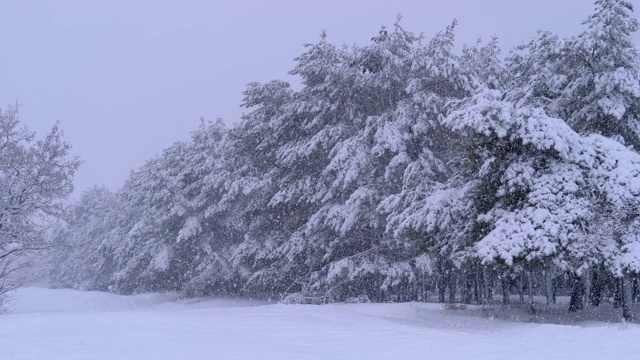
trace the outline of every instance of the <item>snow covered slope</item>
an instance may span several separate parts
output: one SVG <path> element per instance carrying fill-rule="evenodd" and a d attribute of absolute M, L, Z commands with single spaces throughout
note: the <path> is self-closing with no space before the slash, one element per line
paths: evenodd
<path fill-rule="evenodd" d="M 95 292 L 25 288 L 16 293 L 14 305 L 8 314 L 0 316 L 0 359 L 46 359 L 50 360 L 95 359 L 343 359 L 537 359 L 640 359 L 640 326 L 633 324 L 613 324 L 595 323 L 579 326 L 512 323 L 472 315 L 467 312 L 445 311 L 438 305 L 412 303 L 394 304 L 304 305 L 276 305 L 250 301 L 221 300 L 201 301 L 176 300 L 172 294 L 156 294 L 124 296 Z"/>

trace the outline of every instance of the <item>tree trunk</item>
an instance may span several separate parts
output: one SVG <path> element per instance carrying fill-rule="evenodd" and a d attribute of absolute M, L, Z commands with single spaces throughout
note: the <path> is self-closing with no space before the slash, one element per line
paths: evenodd
<path fill-rule="evenodd" d="M 569 308 L 569 312 L 575 312 L 579 310 L 583 310 L 583 301 L 584 293 L 585 289 L 582 277 L 576 274 L 572 274 L 572 291 L 571 295 Z"/>
<path fill-rule="evenodd" d="M 446 291 L 448 280 L 448 274 L 444 268 L 438 279 L 437 285 L 438 289 L 438 299 L 440 303 L 445 303 Z"/>
<path fill-rule="evenodd" d="M 469 266 L 466 272 L 465 277 L 465 290 L 464 303 L 467 304 L 471 304 L 471 303 L 473 299 L 473 281 L 474 277 L 471 273 L 473 268 L 472 266 Z"/>
<path fill-rule="evenodd" d="M 633 277 L 633 286 L 632 284 L 633 289 L 632 294 L 632 302 L 635 303 L 639 301 L 640 299 L 640 289 L 639 276 L 636 272 Z"/>
<path fill-rule="evenodd" d="M 484 294 L 483 285 L 484 287 L 483 281 L 484 277 L 483 276 L 483 269 L 480 264 L 476 264 L 474 268 L 475 268 L 474 277 L 474 300 L 476 304 L 484 303 Z"/>
<path fill-rule="evenodd" d="M 504 305 L 508 305 L 510 304 L 509 291 L 510 283 L 508 273 L 507 271 L 504 271 L 501 278 L 502 288 L 502 297 L 503 295 L 502 304 Z"/>
<path fill-rule="evenodd" d="M 426 287 L 426 281 L 425 277 L 422 273 L 418 273 L 417 282 L 418 280 L 416 288 L 418 301 L 425 302 L 426 302 L 428 297 Z"/>
<path fill-rule="evenodd" d="M 485 298 L 485 303 L 491 303 L 493 300 L 493 289 L 494 285 L 493 280 L 493 272 L 491 268 L 487 268 L 483 269 L 484 282 Z"/>
<path fill-rule="evenodd" d="M 455 303 L 456 301 L 457 280 L 457 277 L 453 270 L 449 273 L 449 302 L 451 303 Z"/>
<path fill-rule="evenodd" d="M 619 308 L 622 306 L 623 300 L 623 292 L 621 278 L 615 278 L 614 283 L 615 281 L 615 287 L 614 298 L 613 307 L 615 308 Z"/>
<path fill-rule="evenodd" d="M 547 262 L 547 263 L 543 272 L 544 277 L 545 291 L 547 301 L 547 305 L 549 305 L 555 303 L 555 298 L 553 295 L 553 288 L 554 290 L 553 281 L 553 270 L 552 270 L 550 262 Z"/>
<path fill-rule="evenodd" d="M 600 265 L 592 270 L 591 277 L 591 285 L 592 285 L 590 294 L 589 298 L 589 302 L 591 306 L 599 306 L 601 301 L 602 287 L 602 282 Z"/>
<path fill-rule="evenodd" d="M 628 274 L 627 277 L 623 276 L 620 280 L 621 284 L 622 300 L 622 315 L 624 320 L 629 321 L 633 320 L 633 316 L 631 312 L 632 297 L 633 287 L 633 282 L 630 276 Z"/>
<path fill-rule="evenodd" d="M 584 279 L 585 293 L 583 303 L 585 305 L 590 305 L 591 303 L 590 299 L 592 298 L 593 294 L 593 288 L 592 277 L 591 275 L 593 271 L 592 267 L 589 267 L 585 272 Z"/>
<path fill-rule="evenodd" d="M 532 305 L 533 305 L 534 301 L 533 284 L 533 272 L 534 271 L 530 270 L 527 272 L 528 278 L 528 286 L 529 304 Z"/>
<path fill-rule="evenodd" d="M 519 296 L 519 300 L 521 305 L 525 303 L 524 298 L 524 288 L 525 278 L 524 269 L 523 269 L 520 274 L 519 279 L 519 284 L 518 288 Z"/>

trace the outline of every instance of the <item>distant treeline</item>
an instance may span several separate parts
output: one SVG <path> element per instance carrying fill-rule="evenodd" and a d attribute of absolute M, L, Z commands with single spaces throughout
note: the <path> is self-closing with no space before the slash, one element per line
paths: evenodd
<path fill-rule="evenodd" d="M 587 301 L 595 306 L 611 295 L 629 318 L 629 304 L 639 295 L 637 274 L 640 269 L 640 58 L 631 37 L 639 29 L 630 3 L 620 0 L 598 0 L 580 35 L 564 39 L 546 31 L 503 56 L 496 37 L 454 53 L 455 22 L 429 40 L 403 29 L 400 19 L 389 29 L 383 27 L 367 46 L 337 47 L 322 33 L 319 43 L 307 44 L 291 73 L 303 81 L 299 92 L 282 80 L 249 84 L 244 93 L 245 114 L 237 125 L 228 129 L 220 122 L 202 122 L 189 141 L 176 143 L 132 173 L 122 188 L 114 193 L 96 186 L 70 208 L 69 219 L 53 233 L 53 285 L 127 293 L 170 290 L 193 296 L 217 294 L 258 295 L 280 298 L 295 293 L 301 301 L 338 301 L 365 294 L 373 301 L 426 300 L 487 303 L 494 300 L 508 303 L 511 292 L 525 296 L 546 295 L 551 303 L 558 289 L 572 293 L 571 310 L 580 310 Z"/>

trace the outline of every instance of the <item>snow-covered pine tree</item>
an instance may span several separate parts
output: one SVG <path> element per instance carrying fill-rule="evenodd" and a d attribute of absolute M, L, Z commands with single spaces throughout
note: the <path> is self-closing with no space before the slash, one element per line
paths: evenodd
<path fill-rule="evenodd" d="M 328 190 L 328 185 L 322 175 L 330 160 L 330 153 L 337 143 L 353 134 L 360 126 L 354 117 L 355 113 L 363 109 L 356 109 L 357 99 L 362 99 L 355 82 L 360 70 L 352 66 L 351 56 L 346 49 L 340 49 L 329 43 L 324 32 L 319 43 L 306 45 L 307 50 L 296 59 L 297 64 L 290 74 L 300 76 L 304 86 L 281 110 L 277 117 L 275 133 L 280 135 L 278 147 L 275 153 L 275 163 L 273 175 L 275 190 L 271 195 L 265 214 L 270 221 L 271 241 L 262 243 L 269 247 L 263 250 L 262 261 L 268 265 L 256 273 L 250 280 L 248 286 L 252 287 L 256 284 L 264 284 L 273 289 L 275 283 L 291 291 L 300 290 L 303 283 L 308 288 L 310 274 L 321 264 L 323 254 L 319 253 L 320 249 L 304 232 L 306 222 L 319 207 Z"/>
<path fill-rule="evenodd" d="M 462 107 L 447 118 L 445 123 L 453 129 L 467 132 L 472 145 L 472 156 L 480 166 L 476 171 L 476 178 L 470 182 L 478 191 L 474 201 L 477 215 L 474 226 L 483 229 L 469 248 L 485 262 L 499 261 L 509 266 L 520 263 L 528 267 L 540 266 L 547 261 L 552 261 L 560 268 L 578 277 L 592 265 L 607 258 L 620 259 L 621 247 L 615 236 L 596 237 L 596 225 L 603 201 L 613 209 L 624 211 L 632 204 L 637 205 L 640 188 L 632 181 L 640 172 L 640 155 L 613 140 L 597 135 L 582 136 L 573 131 L 562 120 L 549 117 L 541 109 L 529 106 L 518 106 L 504 100 L 504 95 L 498 91 L 485 91 L 463 102 Z M 580 304 L 572 302 L 572 309 L 580 308 Z"/>
<path fill-rule="evenodd" d="M 138 170 L 132 172 L 119 194 L 127 211 L 127 219 L 121 224 L 124 235 L 115 245 L 114 255 L 117 271 L 114 275 L 114 290 L 127 293 L 141 291 L 168 290 L 178 290 L 185 281 L 184 276 L 186 268 L 192 263 L 191 248 L 177 241 L 178 233 L 186 219 L 186 211 L 179 181 L 179 175 L 184 167 L 187 144 L 178 142 L 147 162 Z"/>
<path fill-rule="evenodd" d="M 638 118 L 638 101 L 640 97 L 640 57 L 631 37 L 638 29 L 638 21 L 632 17 L 633 7 L 629 2 L 622 0 L 597 0 L 594 12 L 583 24 L 587 27 L 579 36 L 564 39 L 547 32 L 541 32 L 538 38 L 517 48 L 508 59 L 507 63 L 511 77 L 507 99 L 544 107 L 548 114 L 564 119 L 574 129 L 583 134 L 595 133 L 615 138 L 637 149 L 640 144 L 640 125 Z"/>
<path fill-rule="evenodd" d="M 505 99 L 520 105 L 530 105 L 544 108 L 550 114 L 557 115 L 559 110 L 556 104 L 558 100 L 562 95 L 566 86 L 573 58 L 565 39 L 546 31 L 539 31 L 536 38 L 513 49 L 506 60 L 506 68 L 507 74 Z"/>
<path fill-rule="evenodd" d="M 199 295 L 237 293 L 242 289 L 242 281 L 238 268 L 230 263 L 231 255 L 236 246 L 241 242 L 243 227 L 237 225 L 235 214 L 237 204 L 236 199 L 227 197 L 233 179 L 232 174 L 235 169 L 229 163 L 229 151 L 228 132 L 222 121 L 208 122 L 203 120 L 199 128 L 193 132 L 185 156 L 185 165 L 179 176 L 180 187 L 185 204 L 185 221 L 178 233 L 176 242 L 188 244 L 193 250 L 192 264 L 184 276 L 186 280 L 182 289 L 189 295 Z"/>
<path fill-rule="evenodd" d="M 640 123 L 638 117 L 640 110 L 640 58 L 632 37 L 638 31 L 638 21 L 632 16 L 633 8 L 630 2 L 623 0 L 596 0 L 593 14 L 584 23 L 587 29 L 567 43 L 569 60 L 567 64 L 569 68 L 567 83 L 557 106 L 560 116 L 566 120 L 568 124 L 581 133 L 596 133 L 609 137 L 618 137 L 626 144 L 640 150 Z"/>
<path fill-rule="evenodd" d="M 480 39 L 472 46 L 464 45 L 460 60 L 460 65 L 466 72 L 474 75 L 476 81 L 490 89 L 504 89 L 508 76 L 506 69 L 503 63 L 498 38 L 497 36 L 493 36 L 489 42 L 485 43 Z"/>
<path fill-rule="evenodd" d="M 476 85 L 473 75 L 460 67 L 460 60 L 453 52 L 456 21 L 439 33 L 425 45 L 416 48 L 412 55 L 411 77 L 408 86 L 408 95 L 398 105 L 394 113 L 395 125 L 402 140 L 402 149 L 390 164 L 389 169 L 395 171 L 387 171 L 388 181 L 401 181 L 399 192 L 389 193 L 378 209 L 388 216 L 387 233 L 404 248 L 416 256 L 431 256 L 438 265 L 438 272 L 441 300 L 444 300 L 443 289 L 456 280 L 452 275 L 454 268 L 451 258 L 453 252 L 449 246 L 453 231 L 443 229 L 436 235 L 433 227 L 427 224 L 434 219 L 423 212 L 437 207 L 438 200 L 449 187 L 448 183 L 456 183 L 455 168 L 459 152 L 457 135 L 441 125 L 440 120 L 446 112 L 446 105 L 449 101 L 463 98 L 471 92 Z M 452 290 L 455 295 L 455 286 L 449 286 Z"/>
<path fill-rule="evenodd" d="M 609 1 L 596 1 L 594 13 L 584 22 L 586 29 L 576 37 L 562 39 L 549 33 L 543 33 L 535 40 L 518 48 L 508 60 L 508 68 L 512 76 L 506 98 L 521 103 L 544 107 L 549 115 L 563 119 L 575 130 L 582 134 L 600 134 L 616 140 L 637 150 L 640 143 L 638 115 L 640 80 L 638 53 L 631 38 L 638 28 L 638 21 L 632 17 L 633 7 L 628 1 L 613 0 Z M 594 213 L 604 214 L 610 211 L 604 204 L 602 208 L 593 208 Z M 577 279 L 576 286 L 581 288 L 583 279 Z M 593 304 L 600 303 L 593 296 L 589 296 Z M 612 223 L 600 216 L 600 221 L 608 224 Z M 599 276 L 595 273 L 588 275 L 589 279 Z M 596 294 L 600 293 L 599 289 L 594 289 Z M 602 286 L 596 282 L 593 286 Z"/>
<path fill-rule="evenodd" d="M 276 80 L 265 84 L 251 83 L 246 90 L 243 106 L 251 110 L 243 115 L 243 121 L 229 132 L 228 162 L 232 177 L 222 201 L 234 211 L 229 220 L 233 228 L 242 232 L 240 243 L 231 256 L 231 261 L 236 267 L 244 269 L 245 290 L 254 293 L 277 293 L 283 284 L 270 255 L 277 246 L 288 237 L 295 225 L 288 225 L 289 222 L 295 223 L 298 216 L 295 209 L 284 206 L 277 208 L 270 206 L 270 201 L 277 192 L 276 182 L 281 172 L 277 164 L 280 147 L 297 136 L 300 132 L 298 123 L 289 115 L 295 94 L 288 83 Z"/>
<path fill-rule="evenodd" d="M 404 260 L 400 267 L 394 263 L 391 249 L 384 239 L 385 218 L 377 209 L 379 202 L 389 193 L 398 191 L 400 183 L 390 174 L 398 170 L 403 144 L 394 114 L 398 102 L 407 97 L 406 88 L 410 77 L 411 55 L 418 44 L 418 38 L 401 27 L 399 17 L 391 32 L 383 27 L 369 46 L 353 49 L 351 61 L 344 64 L 344 73 L 349 75 L 349 81 L 341 86 L 350 86 L 352 93 L 347 105 L 348 112 L 342 118 L 343 137 L 333 145 L 328 155 L 330 161 L 322 171 L 322 180 L 328 188 L 321 195 L 321 207 L 310 217 L 305 229 L 305 235 L 322 256 L 322 260 L 316 267 L 312 285 L 319 288 L 331 288 L 341 292 L 342 296 L 365 294 L 374 299 L 383 299 L 381 287 L 406 281 L 413 278 L 411 267 Z"/>
<path fill-rule="evenodd" d="M 53 287 L 68 287 L 86 290 L 108 290 L 109 280 L 114 270 L 109 271 L 107 262 L 110 257 L 110 249 L 106 247 L 107 237 L 111 229 L 118 224 L 113 223 L 113 213 L 118 207 L 116 195 L 104 187 L 96 186 L 85 191 L 77 203 L 71 204 L 64 223 L 60 223 L 53 232 L 51 239 L 53 249 L 50 261 L 49 281 Z"/>

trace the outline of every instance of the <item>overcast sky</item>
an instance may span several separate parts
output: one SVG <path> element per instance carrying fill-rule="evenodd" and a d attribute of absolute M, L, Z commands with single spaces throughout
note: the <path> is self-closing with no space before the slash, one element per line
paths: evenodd
<path fill-rule="evenodd" d="M 177 140 L 186 140 L 201 118 L 223 118 L 229 126 L 240 119 L 242 91 L 249 81 L 262 82 L 278 78 L 293 81 L 286 73 L 293 67 L 293 59 L 303 51 L 303 44 L 317 41 L 321 30 L 326 29 L 330 41 L 339 44 L 368 43 L 382 25 L 392 26 L 398 13 L 403 13 L 403 27 L 430 37 L 457 18 L 459 22 L 457 32 L 458 44 L 473 43 L 479 37 L 498 36 L 505 51 L 521 42 L 532 38 L 538 29 L 550 30 L 561 35 L 575 35 L 592 9 L 592 0 L 499 0 L 345 1 L 11 1 L 3 0 L 0 5 L 0 107 L 18 102 L 21 106 L 21 120 L 41 135 L 59 119 L 67 139 L 85 162 L 76 177 L 76 194 L 95 184 L 103 184 L 114 190 L 119 187 L 132 169 Z M 631 0 L 637 10 L 640 0 Z"/>

